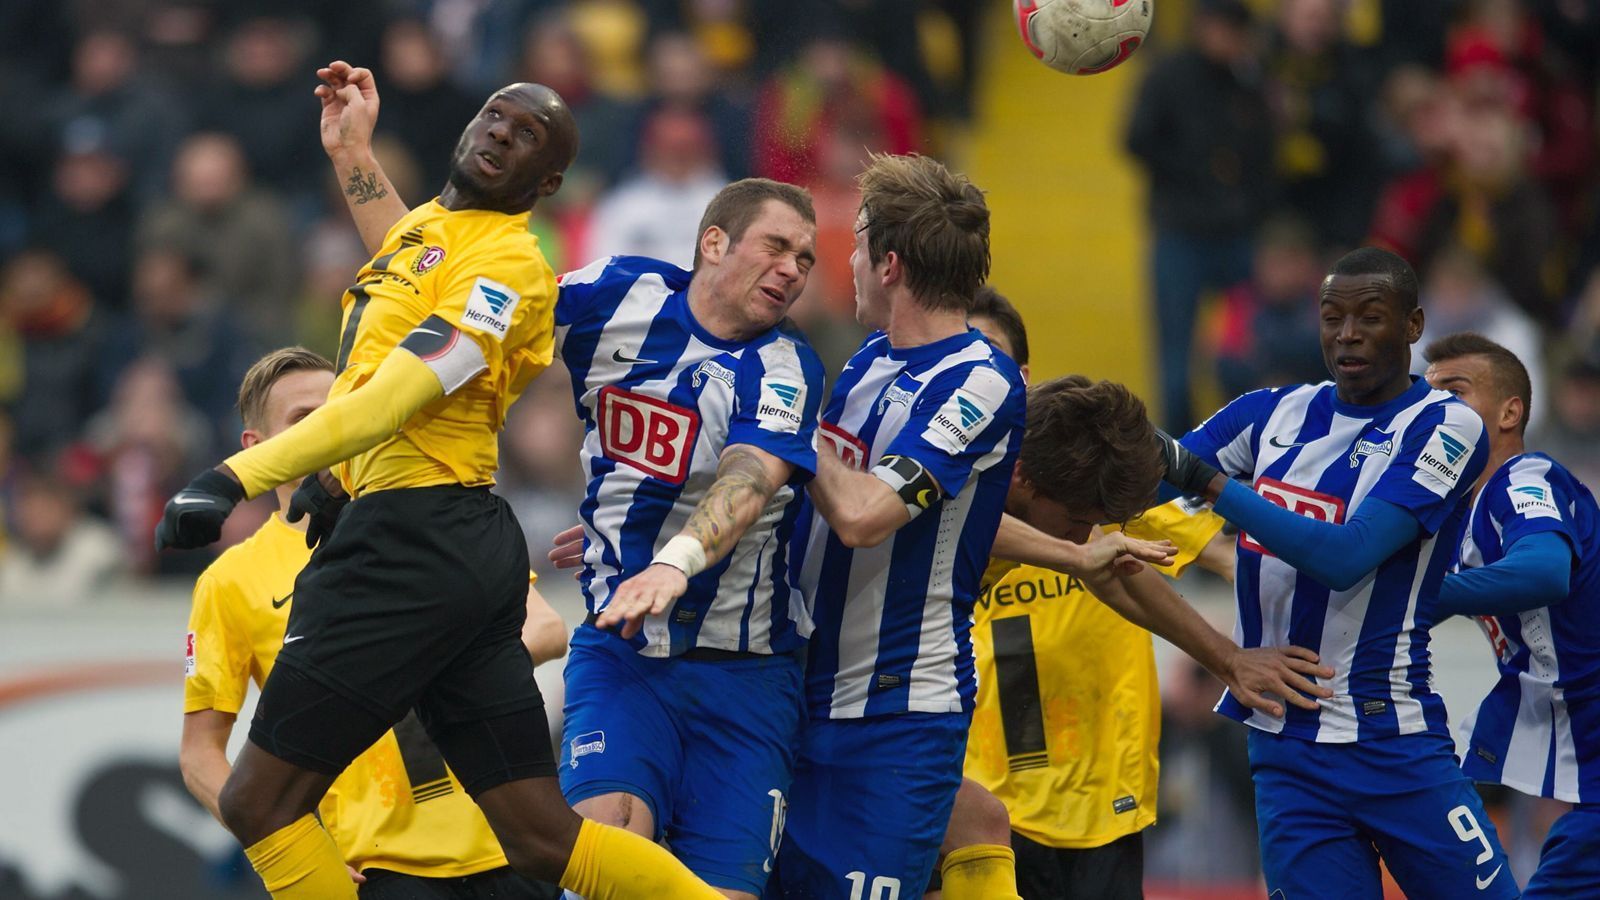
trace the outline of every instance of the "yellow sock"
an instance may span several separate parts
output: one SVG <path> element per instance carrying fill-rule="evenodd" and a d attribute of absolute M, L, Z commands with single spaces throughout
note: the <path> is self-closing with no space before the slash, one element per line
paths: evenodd
<path fill-rule="evenodd" d="M 585 819 L 559 886 L 590 900 L 654 900 L 658 898 L 723 900 L 722 895 L 696 877 L 665 849 L 638 835 Z"/>
<path fill-rule="evenodd" d="M 1014 853 L 1010 848 L 991 844 L 980 844 L 964 847 L 947 854 L 941 871 L 943 882 L 943 897 L 947 900 L 1020 900 L 1017 890 Z"/>
<path fill-rule="evenodd" d="M 334 842 L 313 815 L 308 814 L 244 850 L 274 900 L 355 900 L 358 891 Z"/>

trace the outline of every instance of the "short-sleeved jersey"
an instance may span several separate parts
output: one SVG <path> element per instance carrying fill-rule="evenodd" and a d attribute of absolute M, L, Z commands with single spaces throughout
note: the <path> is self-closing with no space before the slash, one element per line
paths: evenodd
<path fill-rule="evenodd" d="M 1088 592 L 1078 577 L 995 559 L 986 572 L 974 612 L 973 640 L 978 689 L 965 762 L 965 774 L 987 788 L 1007 806 L 1013 830 L 1045 846 L 1079 849 L 1101 846 L 1151 825 L 1156 819 L 1160 701 L 1151 633 L 1127 621 Z M 1148 540 L 1170 539 L 1179 549 L 1174 562 L 1162 570 L 1176 577 L 1196 559 L 1225 523 L 1213 513 L 1177 501 L 1152 509 L 1126 526 L 1127 533 Z"/>
<path fill-rule="evenodd" d="M 396 435 L 337 467 L 341 480 L 353 495 L 386 489 L 457 483 L 469 486 L 492 485 L 498 464 L 496 437 L 508 409 L 532 378 L 550 363 L 555 279 L 528 227 L 529 216 L 478 210 L 448 210 L 433 199 L 411 211 L 390 230 L 379 253 L 359 271 L 356 283 L 342 297 L 343 319 L 331 399 L 353 391 L 370 379 L 384 359 L 423 321 L 434 315 L 460 330 L 460 339 L 477 343 L 487 368 L 414 415 Z"/>
<path fill-rule="evenodd" d="M 1254 727 L 1310 740 L 1338 743 L 1429 731 L 1448 735 L 1444 703 L 1431 687 L 1430 630 L 1436 619 L 1438 588 L 1453 559 L 1468 510 L 1464 500 L 1485 465 L 1488 451 L 1483 424 L 1467 405 L 1418 379 L 1404 394 L 1386 403 L 1364 407 L 1339 401 L 1332 383 L 1258 391 L 1239 397 L 1182 440 L 1184 445 L 1277 505 L 1319 520 L 1342 525 L 1356 514 L 1361 503 L 1371 497 L 1405 509 L 1421 524 L 1421 533 L 1348 590 L 1335 591 L 1290 567 L 1246 533 L 1239 535 L 1235 590 L 1239 608 L 1234 637 L 1243 648 L 1297 645 L 1313 649 L 1336 674 L 1326 685 L 1335 693 L 1314 711 L 1290 706 L 1284 719 L 1251 710 L 1226 693 L 1217 710 Z"/>
<path fill-rule="evenodd" d="M 971 712 L 975 691 L 970 635 L 972 608 L 999 522 L 1021 441 L 1025 412 L 1025 390 L 1017 366 L 973 330 L 926 345 L 896 350 L 882 332 L 871 336 L 840 373 L 819 427 L 819 452 L 837 452 L 846 464 L 865 471 L 887 455 L 913 459 L 932 475 L 943 494 L 876 547 L 852 549 L 842 542 L 808 501 L 795 537 L 801 586 L 811 604 L 815 628 L 808 656 L 807 702 L 811 718 L 855 718 L 907 712 Z"/>
<path fill-rule="evenodd" d="M 318 813 L 348 863 L 358 869 L 381 868 L 424 877 L 459 877 L 505 866 L 507 862 L 487 822 L 413 715 L 366 750 L 338 777 L 319 805 Z M 274 515 L 253 536 L 224 552 L 197 580 L 186 643 L 184 712 L 212 709 L 236 715 L 241 710 L 250 681 L 261 685 L 271 671 L 284 638 L 297 574 L 311 558 L 303 535 Z"/>
<path fill-rule="evenodd" d="M 1475 780 L 1501 783 L 1530 794 L 1583 803 L 1600 802 L 1600 509 L 1590 491 L 1557 462 L 1541 453 L 1529 453 L 1508 459 L 1487 481 L 1473 504 L 1468 530 L 1462 541 L 1460 564 L 1464 569 L 1496 564 L 1518 540 L 1537 533 L 1562 535 L 1575 555 L 1568 596 L 1558 604 L 1509 615 L 1478 618 L 1497 657 L 1501 679 L 1483 701 L 1472 723 L 1463 769 Z"/>
<path fill-rule="evenodd" d="M 680 531 L 715 479 L 724 449 L 734 444 L 753 446 L 793 465 L 793 476 L 772 497 L 726 558 L 690 580 L 687 592 L 662 615 L 649 617 L 631 645 L 647 657 L 675 656 L 697 647 L 756 653 L 786 653 L 802 647 L 810 623 L 795 588 L 789 562 L 789 542 L 799 510 L 799 493 L 817 464 L 812 441 L 823 391 L 823 367 L 804 337 L 787 321 L 748 342 L 724 340 L 707 331 L 693 316 L 687 295 L 692 273 L 671 264 L 639 257 L 612 257 L 563 276 L 556 311 L 557 352 L 570 370 L 577 411 L 586 428 L 580 459 L 589 483 L 579 513 L 586 529 L 585 565 L 579 576 L 589 611 L 601 611 L 621 581 L 646 569 L 657 551 Z"/>

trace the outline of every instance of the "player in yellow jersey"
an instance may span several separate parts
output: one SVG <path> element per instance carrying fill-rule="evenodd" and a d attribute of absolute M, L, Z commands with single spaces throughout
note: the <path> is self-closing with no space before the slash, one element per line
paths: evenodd
<path fill-rule="evenodd" d="M 362 900 L 389 897 L 428 898 L 489 897 L 549 900 L 561 892 L 555 886 L 529 881 L 511 871 L 487 821 L 463 791 L 415 716 L 409 716 L 361 755 L 340 775 L 319 806 L 319 815 L 359 882 Z M 183 733 L 179 765 L 190 792 L 220 820 L 217 796 L 231 768 L 224 751 L 250 681 L 264 682 L 281 647 L 293 597 L 295 577 L 310 557 L 303 524 L 287 523 L 291 485 L 275 488 L 280 509 L 248 539 L 223 553 L 197 580 L 186 648 Z M 246 427 L 241 441 L 246 448 L 283 430 L 323 404 L 333 380 L 333 363 L 298 346 L 270 353 L 250 368 L 240 388 L 238 408 Z M 563 622 L 530 584 L 522 640 L 536 664 L 563 656 L 567 647 Z"/>
<path fill-rule="evenodd" d="M 531 879 L 554 882 L 594 900 L 630 897 L 720 897 L 661 848 L 628 832 L 582 820 L 565 804 L 556 781 L 548 726 L 526 649 L 521 644 L 528 566 L 525 539 L 510 507 L 489 491 L 497 467 L 496 442 L 507 408 L 551 358 L 555 279 L 527 225 L 533 205 L 556 191 L 577 150 L 577 127 L 562 98 L 541 85 L 515 84 L 495 91 L 461 134 L 443 191 L 399 220 L 345 296 L 336 378 L 327 403 L 300 422 L 203 473 L 169 501 L 156 534 L 158 547 L 194 548 L 213 542 L 235 503 L 333 465 L 351 502 L 295 581 L 295 598 L 277 664 L 265 682 L 247 743 L 219 795 L 219 812 L 275 898 L 354 898 L 338 848 L 312 814 L 337 774 L 413 709 L 464 788 L 484 812 L 512 866 Z M 322 85 L 323 128 L 336 127 L 355 85 Z"/>

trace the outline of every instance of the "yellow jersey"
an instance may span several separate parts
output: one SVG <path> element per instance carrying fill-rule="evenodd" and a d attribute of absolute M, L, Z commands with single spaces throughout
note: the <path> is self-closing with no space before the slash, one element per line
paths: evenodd
<path fill-rule="evenodd" d="M 450 771 L 413 714 L 363 753 L 337 778 L 318 808 L 319 815 L 348 864 L 358 869 L 380 868 L 421 877 L 461 877 L 505 866 L 507 861 L 483 814 Z M 224 552 L 197 580 L 186 641 L 184 712 L 212 709 L 237 715 L 244 702 L 250 680 L 263 685 L 281 647 L 292 602 L 295 578 L 311 557 L 303 535 L 274 515 L 253 536 Z"/>
<path fill-rule="evenodd" d="M 457 483 L 468 486 L 493 485 L 497 462 L 497 436 L 509 408 L 530 380 L 552 362 L 556 278 L 529 229 L 529 214 L 512 215 L 482 210 L 447 210 L 434 199 L 409 212 L 388 233 L 378 254 L 359 271 L 356 283 L 342 297 L 342 322 L 331 401 L 356 389 L 371 378 L 380 364 L 422 320 L 437 315 L 480 346 L 487 368 L 458 389 L 423 407 L 391 438 L 339 465 L 336 471 L 351 496 L 378 490 Z"/>
<path fill-rule="evenodd" d="M 1155 822 L 1160 706 L 1152 636 L 1091 596 L 1077 577 L 1035 567 L 992 559 L 975 605 L 972 634 L 978 689 L 965 762 L 965 774 L 991 791 L 1007 806 L 1015 832 L 1046 846 L 1077 849 L 1099 847 Z M 1175 562 L 1162 570 L 1175 577 L 1193 562 L 1224 523 L 1210 510 L 1190 514 L 1174 503 L 1155 508 L 1126 526 L 1127 533 L 1146 539 L 1170 539 L 1179 549 Z"/>

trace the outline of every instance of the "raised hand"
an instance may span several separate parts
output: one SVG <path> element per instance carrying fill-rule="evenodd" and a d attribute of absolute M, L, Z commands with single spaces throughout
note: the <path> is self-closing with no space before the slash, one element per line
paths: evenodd
<path fill-rule="evenodd" d="M 379 110 L 379 98 L 372 72 L 364 67 L 354 67 L 340 59 L 317 70 L 317 77 L 323 81 L 314 90 L 322 105 L 320 131 L 323 147 L 331 158 L 350 152 L 365 152 L 369 149 Z"/>

